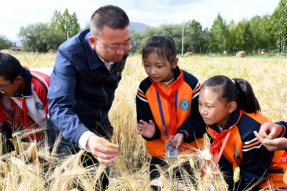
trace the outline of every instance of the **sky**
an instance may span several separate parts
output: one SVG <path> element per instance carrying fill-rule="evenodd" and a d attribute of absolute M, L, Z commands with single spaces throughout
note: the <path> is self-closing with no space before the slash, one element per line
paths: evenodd
<path fill-rule="evenodd" d="M 50 22 L 55 10 L 60 11 L 62 14 L 67 7 L 70 14 L 76 12 L 81 28 L 84 28 L 86 24 L 95 10 L 104 5 L 112 4 L 120 7 L 124 9 L 132 22 L 139 22 L 154 27 L 164 23 L 180 23 L 184 21 L 195 20 L 200 22 L 203 27 L 211 28 L 212 24 L 219 12 L 228 24 L 233 19 L 236 23 L 244 19 L 250 19 L 256 15 L 262 16 L 266 14 L 272 14 L 279 3 L 279 0 L 243 0 L 239 1 L 231 0 L 104 0 L 82 0 L 78 1 L 70 0 L 48 0 L 44 1 L 38 0 L 10 0 L 0 4 L 0 35 L 4 35 L 10 40 L 15 40 L 19 39 L 17 36 L 21 26 L 27 27 L 25 26 L 39 22 Z"/>

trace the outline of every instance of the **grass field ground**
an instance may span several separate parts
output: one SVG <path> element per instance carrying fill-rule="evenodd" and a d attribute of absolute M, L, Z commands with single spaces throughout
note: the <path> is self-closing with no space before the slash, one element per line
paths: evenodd
<path fill-rule="evenodd" d="M 125 69 L 122 74 L 123 78 L 118 87 L 113 105 L 109 115 L 111 122 L 115 129 L 112 142 L 119 145 L 119 153 L 116 164 L 112 168 L 110 177 L 111 181 L 109 190 L 149 190 L 148 173 L 148 166 L 149 156 L 145 148 L 145 142 L 137 133 L 137 128 L 135 98 L 138 87 L 141 81 L 147 76 L 143 68 L 140 55 L 133 55 L 128 58 Z M 287 120 L 287 77 L 286 73 L 287 65 L 287 60 L 282 56 L 264 58 L 258 57 L 234 58 L 236 57 L 202 56 L 195 55 L 191 57 L 179 56 L 179 67 L 189 72 L 198 78 L 202 82 L 212 76 L 220 74 L 225 75 L 231 78 L 244 78 L 250 82 L 258 99 L 262 109 L 262 113 L 273 121 Z M 60 158 L 50 153 L 46 153 L 47 149 L 38 150 L 31 144 L 18 150 L 22 156 L 18 156 L 14 153 L 1 158 L 7 162 L 0 162 L 0 174 L 2 173 L 0 180 L 1 190 L 68 190 L 77 189 L 79 185 L 88 190 L 92 190 L 99 174 L 105 170 L 102 166 L 98 167 L 96 171 L 91 169 L 87 172 L 78 166 L 78 155 L 67 158 Z M 56 54 L 41 54 L 19 53 L 13 55 L 20 60 L 21 64 L 30 68 L 49 67 L 53 67 Z M 171 181 L 168 177 L 162 176 L 155 184 L 160 185 L 164 185 L 164 190 L 175 190 L 179 188 L 183 190 L 195 190 L 195 187 L 188 182 L 183 185 L 182 182 Z M 55 166 L 48 174 L 39 163 L 29 164 L 24 163 L 30 156 L 39 156 Z M 185 161 L 192 163 L 197 160 L 200 162 L 204 161 L 206 157 L 210 157 L 206 154 L 207 146 L 204 151 L 196 155 L 186 155 L 182 156 L 176 165 L 180 165 Z M 208 186 L 212 184 L 212 176 L 210 175 L 203 180 L 197 179 L 197 190 L 207 190 Z M 217 190 L 226 190 L 226 187 L 219 171 L 215 183 Z M 25 176 L 35 179 L 25 179 Z"/>

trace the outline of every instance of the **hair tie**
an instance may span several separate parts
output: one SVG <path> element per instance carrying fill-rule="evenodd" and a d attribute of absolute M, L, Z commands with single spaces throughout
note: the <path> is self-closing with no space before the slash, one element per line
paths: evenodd
<path fill-rule="evenodd" d="M 233 79 L 232 81 L 235 86 L 235 81 Z"/>

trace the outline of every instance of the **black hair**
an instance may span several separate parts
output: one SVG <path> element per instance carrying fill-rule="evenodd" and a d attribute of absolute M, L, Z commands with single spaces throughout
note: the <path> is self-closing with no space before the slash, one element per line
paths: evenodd
<path fill-rule="evenodd" d="M 165 57 L 172 65 L 173 62 L 176 58 L 176 53 L 177 53 L 176 49 L 176 45 L 174 41 L 170 36 L 164 35 L 160 35 L 158 36 L 154 36 L 148 39 L 144 46 L 142 50 L 142 59 L 144 62 L 144 59 L 150 55 L 151 53 L 155 53 L 161 58 L 159 59 L 164 60 Z"/>
<path fill-rule="evenodd" d="M 91 29 L 94 28 L 98 31 L 96 32 L 101 32 L 104 26 L 106 26 L 112 29 L 123 29 L 128 26 L 130 25 L 129 19 L 127 15 L 124 10 L 119 7 L 111 5 L 108 5 L 101 7 L 94 12 L 92 16 L 90 21 L 90 25 Z"/>
<path fill-rule="evenodd" d="M 212 91 L 217 93 L 220 99 L 224 99 L 227 103 L 234 101 L 237 103 L 237 107 L 248 113 L 253 113 L 260 112 L 261 110 L 259 103 L 256 97 L 250 84 L 246 80 L 238 78 L 233 78 L 232 80 L 225 76 L 221 75 L 217 75 L 210 78 L 203 83 L 202 88 L 208 87 L 213 89 L 212 90 Z"/>
<path fill-rule="evenodd" d="M 0 53 L 0 76 L 4 78 L 5 80 L 9 80 L 11 81 L 15 80 L 17 76 L 21 75 L 24 71 L 24 69 L 22 65 L 20 63 L 16 58 L 9 54 Z"/>

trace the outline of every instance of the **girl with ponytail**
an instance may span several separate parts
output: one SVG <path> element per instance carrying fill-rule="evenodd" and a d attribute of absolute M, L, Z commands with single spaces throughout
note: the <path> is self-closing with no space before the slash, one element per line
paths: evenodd
<path fill-rule="evenodd" d="M 258 101 L 254 94 L 251 86 L 246 80 L 237 78 L 231 79 L 223 75 L 219 75 L 210 78 L 203 83 L 198 99 L 199 107 L 199 111 L 203 119 L 207 126 L 207 131 L 211 142 L 210 153 L 214 155 L 214 161 L 215 165 L 219 164 L 220 169 L 224 174 L 225 179 L 231 190 L 244 190 L 251 187 L 251 190 L 258 190 L 262 188 L 287 188 L 283 181 L 283 174 L 286 169 L 286 165 L 272 167 L 280 157 L 280 153 L 269 152 L 258 140 L 252 132 L 259 131 L 261 124 L 271 121 L 260 113 L 260 106 Z M 240 169 L 240 179 L 235 185 L 232 178 L 234 171 L 238 166 Z M 202 179 L 205 173 L 207 161 L 202 169 Z"/>

